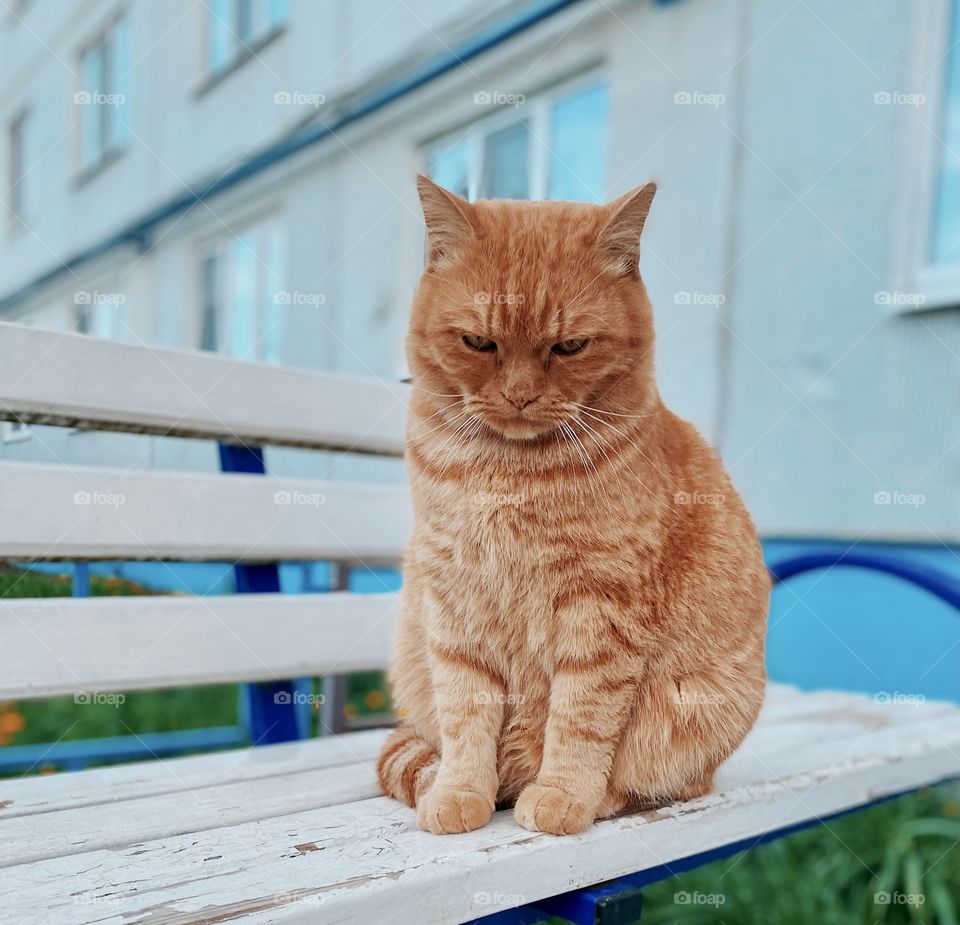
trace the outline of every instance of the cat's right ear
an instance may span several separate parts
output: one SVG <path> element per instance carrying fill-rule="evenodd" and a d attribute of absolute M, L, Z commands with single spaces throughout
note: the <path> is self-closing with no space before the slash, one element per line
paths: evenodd
<path fill-rule="evenodd" d="M 417 186 L 427 231 L 427 266 L 432 268 L 446 262 L 474 236 L 474 228 L 470 218 L 472 207 L 468 202 L 441 187 L 425 176 L 417 175 Z"/>

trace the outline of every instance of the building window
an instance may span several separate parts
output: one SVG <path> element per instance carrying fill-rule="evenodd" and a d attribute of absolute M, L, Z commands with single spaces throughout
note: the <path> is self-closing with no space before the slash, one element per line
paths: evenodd
<path fill-rule="evenodd" d="M 287 20 L 287 0 L 209 0 L 206 4 L 206 69 L 212 75 L 221 75 L 252 55 L 256 48 L 281 30 Z"/>
<path fill-rule="evenodd" d="M 946 43 L 950 51 L 950 60 L 947 68 L 945 98 L 943 136 L 944 143 L 940 148 L 942 158 L 940 163 L 932 245 L 932 260 L 956 268 L 960 273 L 960 0 L 954 0 L 951 31 Z"/>
<path fill-rule="evenodd" d="M 105 339 L 120 339 L 122 323 L 120 316 L 124 303 L 117 296 L 100 297 L 100 293 L 93 293 L 97 300 L 74 302 L 74 330 L 78 333 Z"/>
<path fill-rule="evenodd" d="M 601 202 L 606 198 L 604 184 L 609 114 L 608 87 L 596 79 L 566 86 L 529 100 L 517 95 L 477 92 L 474 104 L 497 109 L 490 116 L 471 125 L 466 131 L 453 133 L 427 147 L 427 173 L 438 183 L 466 198 L 562 199 Z"/>
<path fill-rule="evenodd" d="M 28 221 L 35 207 L 36 175 L 36 161 L 39 155 L 36 142 L 35 114 L 29 110 L 24 110 L 11 121 L 9 131 L 9 159 L 8 206 L 12 219 L 23 224 Z"/>
<path fill-rule="evenodd" d="M 247 360 L 282 363 L 283 320 L 281 311 L 286 303 L 283 286 L 284 239 L 277 221 L 268 221 L 249 226 L 236 235 L 216 241 L 203 250 L 199 266 L 199 347 L 204 350 L 223 353 Z"/>
<path fill-rule="evenodd" d="M 113 21 L 81 54 L 81 88 L 74 99 L 81 108 L 81 165 L 85 173 L 95 171 L 124 148 L 129 139 L 130 89 L 130 73 L 131 67 L 129 27 L 125 18 L 121 17 Z"/>
<path fill-rule="evenodd" d="M 3 421 L 3 443 L 10 443 L 18 442 L 29 438 L 30 434 L 30 430 L 28 425 L 21 421 L 18 420 L 14 421 Z"/>

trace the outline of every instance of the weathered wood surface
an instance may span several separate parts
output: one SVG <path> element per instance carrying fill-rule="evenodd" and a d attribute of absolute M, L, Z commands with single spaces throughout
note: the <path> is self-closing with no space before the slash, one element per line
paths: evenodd
<path fill-rule="evenodd" d="M 461 836 L 440 838 L 417 831 L 411 811 L 367 789 L 369 780 L 348 781 L 357 766 L 344 764 L 329 773 L 330 806 L 319 793 L 314 808 L 304 808 L 303 798 L 291 794 L 283 812 L 284 777 L 265 777 L 237 786 L 217 803 L 216 784 L 185 786 L 182 799 L 206 805 L 189 833 L 180 833 L 186 812 L 172 813 L 166 835 L 137 836 L 137 831 L 159 832 L 171 792 L 149 797 L 128 788 L 126 800 L 106 806 L 90 832 L 79 832 L 62 822 L 74 809 L 38 811 L 10 819 L 12 837 L 27 853 L 50 841 L 59 854 L 34 863 L 19 863 L 14 850 L 0 876 L 0 921 L 54 925 L 62 923 L 148 923 L 154 925 L 240 921 L 253 923 L 378 922 L 450 923 L 465 920 L 848 809 L 890 795 L 960 775 L 960 709 L 936 703 L 876 703 L 871 698 L 844 694 L 786 692 L 775 688 L 758 726 L 718 776 L 716 792 L 696 801 L 603 822 L 582 835 L 560 839 L 519 829 L 509 813 L 501 813 L 484 829 Z M 0 810 L 0 844 L 8 840 Z M 171 761 L 152 766 L 164 776 Z M 332 802 L 345 792 L 349 802 Z"/>
<path fill-rule="evenodd" d="M 248 362 L 208 353 L 165 349 L 121 343 L 69 333 L 48 331 L 0 322 L 0 419 L 152 434 L 209 438 L 229 443 L 272 444 L 402 456 L 407 386 L 368 378 L 325 374 Z"/>
<path fill-rule="evenodd" d="M 0 600 L 0 701 L 82 693 L 91 699 L 104 692 L 254 680 L 270 680 L 377 669 L 386 665 L 397 599 L 396 594 L 331 594 L 138 597 L 72 599 Z"/>
<path fill-rule="evenodd" d="M 334 560 L 390 563 L 398 560 L 413 524 L 408 489 L 399 485 L 268 478 L 256 475 L 209 475 L 131 471 L 38 464 L 0 463 L 0 558 L 37 561 L 141 559 L 225 561 Z"/>

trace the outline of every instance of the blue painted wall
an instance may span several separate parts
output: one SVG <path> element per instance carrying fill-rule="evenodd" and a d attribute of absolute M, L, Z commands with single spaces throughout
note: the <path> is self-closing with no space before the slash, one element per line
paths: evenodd
<path fill-rule="evenodd" d="M 842 566 L 796 576 L 774 588 L 769 622 L 767 660 L 771 679 L 796 684 L 804 689 L 828 687 L 891 695 L 917 692 L 929 698 L 960 701 L 960 613 L 928 593 L 900 579 L 874 572 Z M 857 550 L 878 549 L 930 565 L 953 577 L 960 588 L 960 550 L 939 546 L 861 544 Z M 767 562 L 773 562 L 813 550 L 830 549 L 842 554 L 851 544 L 768 540 L 764 545 Z"/>

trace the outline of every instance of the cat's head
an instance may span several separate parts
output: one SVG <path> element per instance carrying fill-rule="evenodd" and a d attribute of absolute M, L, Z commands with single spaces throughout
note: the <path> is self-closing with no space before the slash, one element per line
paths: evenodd
<path fill-rule="evenodd" d="M 640 235 L 656 189 L 650 182 L 605 206 L 574 202 L 489 200 L 469 203 L 420 176 L 418 186 L 427 229 L 427 262 L 413 305 L 407 351 L 414 383 L 437 409 L 455 402 L 501 437 L 520 442 L 547 436 L 581 413 L 578 409 L 604 407 L 604 403 L 642 400 L 638 390 L 653 394 L 652 356 L 653 340 L 652 315 L 638 267 Z"/>

